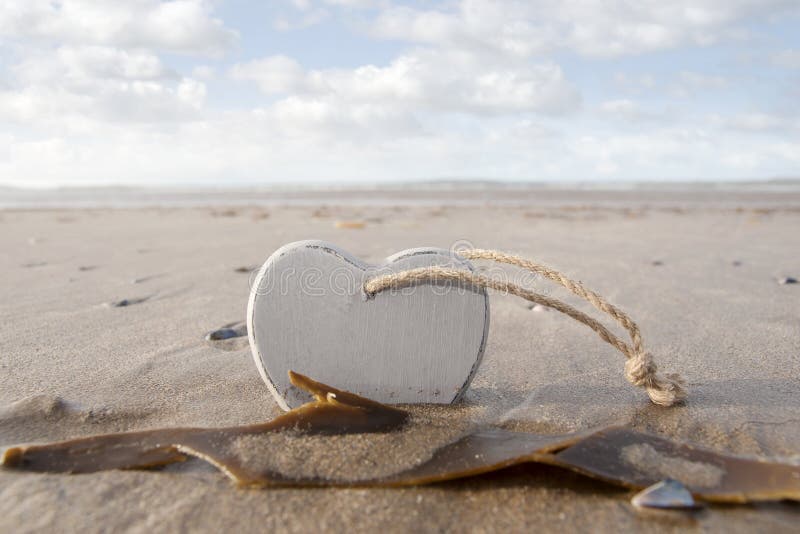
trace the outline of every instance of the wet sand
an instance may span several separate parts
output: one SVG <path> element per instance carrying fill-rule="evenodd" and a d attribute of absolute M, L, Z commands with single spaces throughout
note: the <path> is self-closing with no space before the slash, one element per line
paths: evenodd
<path fill-rule="evenodd" d="M 630 196 L 623 205 L 592 204 L 591 198 L 538 205 L 380 206 L 357 205 L 49 210 L 0 210 L 0 303 L 0 447 L 108 432 L 172 426 L 218 426 L 259 422 L 281 413 L 258 375 L 242 332 L 251 270 L 283 243 L 306 238 L 328 239 L 370 262 L 417 245 L 447 247 L 459 242 L 521 254 L 559 268 L 625 309 L 642 327 L 644 338 L 662 369 L 680 372 L 689 384 L 687 405 L 667 410 L 650 404 L 645 393 L 624 382 L 622 357 L 583 326 L 555 312 L 531 310 L 518 298 L 492 294 L 492 323 L 484 361 L 462 406 L 430 409 L 430 418 L 453 420 L 441 435 L 482 421 L 539 433 L 561 433 L 609 424 L 623 424 L 730 453 L 800 461 L 800 284 L 778 284 L 780 277 L 800 277 L 800 200 L 795 193 L 750 201 L 745 193 L 724 204 L 671 197 L 669 205 Z M 155 472 L 112 472 L 73 476 L 0 472 L 0 531 L 170 530 L 305 531 L 312 529 L 399 530 L 669 530 L 790 531 L 800 522 L 800 505 L 793 503 L 711 508 L 691 514 L 638 512 L 628 503 L 632 493 L 550 467 L 525 467 L 467 481 L 400 490 L 332 489 L 240 490 L 203 462 L 190 461 Z M 314 470 L 301 459 L 323 458 L 326 468 L 344 469 L 321 437 L 298 445 L 296 436 L 273 440 L 286 449 L 269 460 L 283 469 Z M 342 456 L 374 462 L 398 460 L 397 444 L 383 435 Z M 403 437 L 419 449 L 438 440 Z M 536 288 L 564 296 L 558 289 L 537 280 Z M 206 340 L 207 334 L 223 327 L 232 330 Z"/>

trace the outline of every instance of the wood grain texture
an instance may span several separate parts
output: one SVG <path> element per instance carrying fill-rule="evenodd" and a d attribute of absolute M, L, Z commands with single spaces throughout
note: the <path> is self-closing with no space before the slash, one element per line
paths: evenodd
<path fill-rule="evenodd" d="M 364 281 L 379 274 L 435 265 L 472 269 L 470 263 L 445 250 L 432 248 L 409 249 L 392 256 L 380 265 L 367 265 L 334 245 L 321 241 L 300 241 L 279 248 L 262 266 L 252 286 L 247 315 L 250 344 L 256 365 L 279 405 L 286 410 L 307 402 L 310 397 L 290 384 L 287 373 L 290 369 L 351 392 L 385 403 L 451 403 L 458 399 L 468 386 L 481 361 L 489 328 L 489 301 L 485 289 L 461 287 L 444 282 L 437 284 L 425 283 L 395 291 L 385 291 L 369 299 L 362 289 Z"/>

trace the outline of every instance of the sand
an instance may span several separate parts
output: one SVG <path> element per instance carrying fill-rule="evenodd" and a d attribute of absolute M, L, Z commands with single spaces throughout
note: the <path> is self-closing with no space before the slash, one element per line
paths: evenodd
<path fill-rule="evenodd" d="M 0 211 L 0 447 L 108 432 L 181 425 L 218 426 L 261 422 L 281 413 L 258 375 L 244 339 L 206 340 L 207 333 L 225 326 L 240 333 L 245 313 L 250 272 L 281 244 L 310 237 L 330 240 L 367 260 L 377 261 L 403 248 L 461 242 L 522 254 L 559 268 L 627 310 L 642 328 L 646 342 L 663 370 L 680 372 L 689 384 L 687 405 L 669 410 L 650 404 L 644 392 L 624 382 L 622 356 L 581 325 L 557 313 L 530 310 L 522 300 L 493 294 L 492 321 L 484 362 L 460 407 L 429 409 L 427 415 L 453 421 L 424 438 L 405 436 L 415 453 L 407 456 L 385 435 L 353 442 L 283 436 L 284 453 L 268 460 L 286 470 L 348 469 L 349 458 L 390 472 L 394 464 L 412 463 L 462 428 L 484 422 L 540 433 L 561 433 L 609 424 L 623 424 L 724 452 L 800 461 L 800 284 L 778 284 L 779 277 L 800 277 L 800 194 L 738 194 L 721 202 L 672 192 L 667 201 L 627 194 L 621 204 L 597 203 L 585 191 L 576 203 L 565 198 L 533 206 L 471 203 L 404 206 L 321 205 Z M 112 472 L 74 476 L 0 472 L 0 531 L 279 531 L 340 530 L 427 531 L 618 530 L 663 531 L 695 529 L 789 532 L 800 522 L 800 505 L 793 503 L 715 507 L 694 514 L 640 513 L 628 503 L 633 494 L 550 467 L 526 467 L 468 481 L 401 490 L 317 489 L 240 490 L 203 462 L 191 461 L 156 472 Z M 337 221 L 363 221 L 363 227 L 337 227 Z M 647 451 L 632 451 L 631 458 L 649 462 Z M 534 281 L 539 291 L 551 286 Z"/>
<path fill-rule="evenodd" d="M 420 465 L 431 459 L 436 450 L 456 441 L 476 428 L 478 418 L 451 407 L 421 406 L 402 406 L 413 414 L 410 421 L 399 430 L 388 432 L 336 435 L 310 435 L 293 431 L 243 436 L 233 441 L 231 453 L 244 463 L 257 471 L 281 473 L 290 473 L 298 477 L 310 479 L 333 479 L 355 482 L 390 476 Z"/>

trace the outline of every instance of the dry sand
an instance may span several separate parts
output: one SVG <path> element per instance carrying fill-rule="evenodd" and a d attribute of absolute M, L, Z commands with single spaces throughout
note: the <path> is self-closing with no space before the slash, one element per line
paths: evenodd
<path fill-rule="evenodd" d="M 101 209 L 0 211 L 0 446 L 118 431 L 181 425 L 218 426 L 259 422 L 279 414 L 242 338 L 207 342 L 207 332 L 244 321 L 250 271 L 283 243 L 306 238 L 327 239 L 373 262 L 404 248 L 429 245 L 447 247 L 458 241 L 523 254 L 561 269 L 627 310 L 642 327 L 646 341 L 663 370 L 683 373 L 691 393 L 687 405 L 669 410 L 650 405 L 645 394 L 624 382 L 622 357 L 584 327 L 557 313 L 531 310 L 514 297 L 492 295 L 492 325 L 484 362 L 462 406 L 430 410 L 429 417 L 453 419 L 453 426 L 422 440 L 404 437 L 421 453 L 474 422 L 493 421 L 509 428 L 546 433 L 559 433 L 615 423 L 701 444 L 719 451 L 800 461 L 800 285 L 779 285 L 779 276 L 800 277 L 800 199 L 796 192 L 756 203 L 741 195 L 732 206 L 672 197 L 670 206 L 626 200 L 628 206 L 594 207 L 583 197 L 580 206 L 343 207 L 339 206 Z M 526 467 L 468 481 L 399 490 L 331 489 L 240 490 L 203 462 L 191 461 L 156 472 L 110 472 L 87 475 L 42 475 L 0 471 L 0 531 L 276 531 L 343 530 L 490 531 L 705 530 L 790 532 L 800 524 L 800 505 L 793 503 L 711 508 L 694 514 L 637 512 L 628 502 L 632 494 L 551 467 Z M 298 446 L 296 436 L 275 441 L 289 448 L 273 460 L 282 469 L 315 472 L 314 457 L 330 463 L 318 469 L 348 468 L 321 437 Z M 386 469 L 403 454 L 384 435 L 342 455 Z M 337 228 L 336 221 L 363 221 L 365 228 Z"/>

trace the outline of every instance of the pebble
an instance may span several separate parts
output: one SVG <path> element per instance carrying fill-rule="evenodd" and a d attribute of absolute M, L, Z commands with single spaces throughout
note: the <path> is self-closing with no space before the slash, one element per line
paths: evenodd
<path fill-rule="evenodd" d="M 234 329 L 230 328 L 222 328 L 208 333 L 206 336 L 206 340 L 213 341 L 229 339 L 235 337 L 239 337 L 239 335 Z"/>
<path fill-rule="evenodd" d="M 248 347 L 249 343 L 246 324 L 242 322 L 233 322 L 223 326 L 206 334 L 205 339 L 206 343 L 216 349 L 226 351 L 236 351 L 244 349 Z"/>
<path fill-rule="evenodd" d="M 125 307 L 136 304 L 146 301 L 150 297 L 144 297 L 142 298 L 125 298 L 117 301 L 113 301 L 106 304 L 106 306 L 111 307 L 117 308 L 121 307 Z"/>
<path fill-rule="evenodd" d="M 798 283 L 797 279 L 793 277 L 783 277 L 778 280 L 778 284 L 785 285 L 790 284 L 794 284 Z"/>

